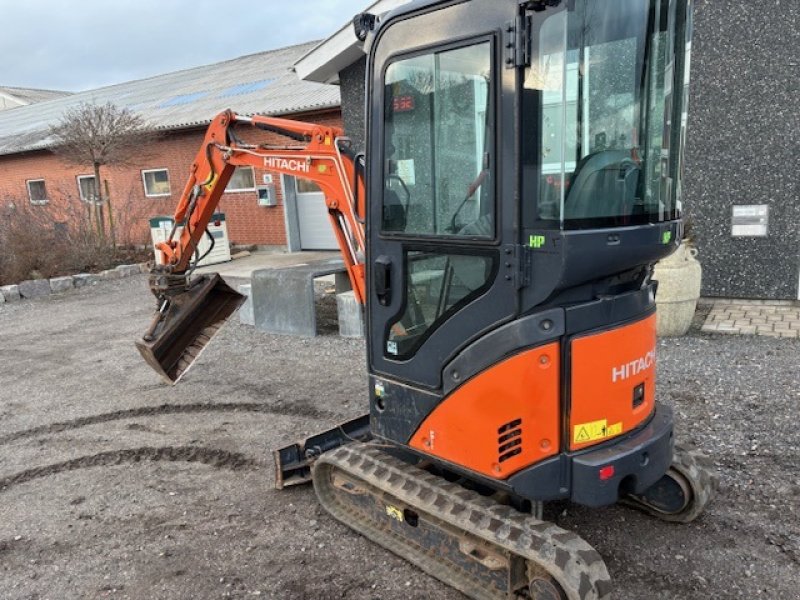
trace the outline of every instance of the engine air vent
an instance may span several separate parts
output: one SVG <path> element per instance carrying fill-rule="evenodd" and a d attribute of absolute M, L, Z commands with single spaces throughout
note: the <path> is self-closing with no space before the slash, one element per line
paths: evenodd
<path fill-rule="evenodd" d="M 522 419 L 516 419 L 501 426 L 498 430 L 498 462 L 502 463 L 522 453 Z"/>

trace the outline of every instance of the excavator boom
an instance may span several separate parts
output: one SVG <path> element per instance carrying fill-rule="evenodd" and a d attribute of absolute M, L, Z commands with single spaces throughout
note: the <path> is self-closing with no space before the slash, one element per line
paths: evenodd
<path fill-rule="evenodd" d="M 191 277 L 196 266 L 203 257 L 199 255 L 199 244 L 236 167 L 249 166 L 310 180 L 317 184 L 324 194 L 330 220 L 357 300 L 363 305 L 365 292 L 364 271 L 365 239 L 364 228 L 363 181 L 359 173 L 357 159 L 340 129 L 284 119 L 260 116 L 246 117 L 225 110 L 215 118 L 207 129 L 203 143 L 197 154 L 174 215 L 175 225 L 168 239 L 157 246 L 163 260 L 150 271 L 150 288 L 159 305 L 150 327 L 136 346 L 147 362 L 168 381 L 175 383 L 185 374 L 211 339 L 245 299 L 226 285 L 218 275 Z M 245 142 L 237 136 L 235 125 L 248 125 L 289 139 L 294 143 L 280 146 Z"/>

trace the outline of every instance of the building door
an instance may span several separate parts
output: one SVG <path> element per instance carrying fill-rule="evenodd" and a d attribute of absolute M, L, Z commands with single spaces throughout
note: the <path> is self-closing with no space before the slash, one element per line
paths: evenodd
<path fill-rule="evenodd" d="M 299 244 L 301 250 L 334 250 L 339 249 L 329 219 L 323 193 L 319 189 L 313 182 L 307 180 L 291 179 L 293 188 L 299 234 Z"/>

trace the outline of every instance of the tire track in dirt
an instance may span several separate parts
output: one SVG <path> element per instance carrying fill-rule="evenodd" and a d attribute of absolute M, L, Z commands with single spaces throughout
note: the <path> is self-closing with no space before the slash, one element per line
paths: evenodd
<path fill-rule="evenodd" d="M 196 462 L 216 468 L 224 468 L 234 471 L 260 466 L 259 462 L 242 454 L 211 448 L 188 446 L 166 446 L 162 447 L 144 447 L 104 452 L 43 466 L 33 468 L 0 478 L 0 492 L 6 491 L 11 487 L 37 479 L 65 472 L 101 466 L 115 466 L 123 464 L 133 464 L 145 461 L 158 462 Z"/>
<path fill-rule="evenodd" d="M 268 405 L 261 403 L 196 403 L 192 404 L 166 404 L 122 410 L 64 421 L 53 423 L 15 432 L 0 436 L 0 446 L 20 440 L 47 434 L 59 433 L 98 424 L 133 418 L 169 415 L 195 414 L 213 412 L 234 412 L 257 413 L 287 416 L 296 416 L 325 418 L 333 416 L 326 411 L 304 405 L 282 406 Z"/>

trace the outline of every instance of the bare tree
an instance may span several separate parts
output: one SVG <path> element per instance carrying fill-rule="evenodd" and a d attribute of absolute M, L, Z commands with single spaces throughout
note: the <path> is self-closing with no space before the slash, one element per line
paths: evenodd
<path fill-rule="evenodd" d="M 94 207 L 94 217 L 98 233 L 102 241 L 105 237 L 106 225 L 104 206 L 108 206 L 108 218 L 112 244 L 116 245 L 112 206 L 101 179 L 101 167 L 114 166 L 125 166 L 140 152 L 145 134 L 145 123 L 143 119 L 126 108 L 121 108 L 109 102 L 103 105 L 88 103 L 82 103 L 65 111 L 58 123 L 50 128 L 50 133 L 56 140 L 55 152 L 67 162 L 76 165 L 91 165 L 94 173 L 94 188 L 92 197 L 87 199 Z"/>

